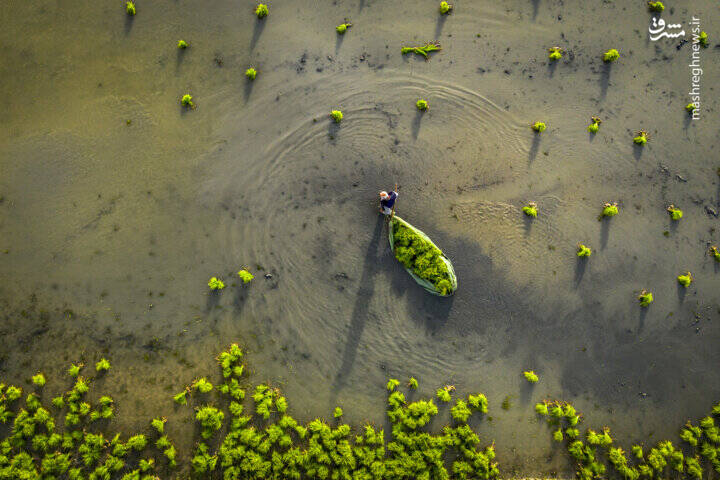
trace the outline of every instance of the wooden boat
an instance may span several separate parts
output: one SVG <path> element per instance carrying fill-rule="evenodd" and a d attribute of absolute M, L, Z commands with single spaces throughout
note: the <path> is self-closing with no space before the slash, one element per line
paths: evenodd
<path fill-rule="evenodd" d="M 409 229 L 416 235 L 435 248 L 439 251 L 439 257 L 445 265 L 447 275 L 450 285 L 444 292 L 440 290 L 430 281 L 419 276 L 417 272 L 405 265 L 404 266 L 409 275 L 420 285 L 426 290 L 434 295 L 447 297 L 453 295 L 457 288 L 457 278 L 452 263 L 432 241 L 425 233 L 413 226 L 396 215 L 394 215 L 389 223 L 389 240 L 392 252 L 396 254 L 394 233 L 396 225 L 401 225 Z"/>

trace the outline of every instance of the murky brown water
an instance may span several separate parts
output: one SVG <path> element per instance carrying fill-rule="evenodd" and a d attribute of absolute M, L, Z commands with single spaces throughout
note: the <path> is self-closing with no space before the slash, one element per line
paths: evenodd
<path fill-rule="evenodd" d="M 490 399 L 493 420 L 479 426 L 480 435 L 496 441 L 501 465 L 530 475 L 565 466 L 544 425 L 535 422 L 530 404 L 546 397 L 573 401 L 592 425 L 610 424 L 621 443 L 670 436 L 688 418 L 698 417 L 720 396 L 720 270 L 705 253 L 709 243 L 719 244 L 718 220 L 705 207 L 720 209 L 716 81 L 720 69 L 713 40 L 720 26 L 712 1 L 668 7 L 662 18 L 680 23 L 696 15 L 710 34 L 712 47 L 703 51 L 702 120 L 690 122 L 683 108 L 688 102 L 690 45 L 673 40 L 648 41 L 649 15 L 640 3 L 531 2 L 456 2 L 455 14 L 439 19 L 434 1 L 403 4 L 364 0 L 323 5 L 303 0 L 273 4 L 265 23 L 254 22 L 251 3 L 174 1 L 137 2 L 138 16 L 128 20 L 120 3 L 74 2 L 13 3 L 2 12 L 0 91 L 4 92 L 4 114 L 0 119 L 0 300 L 3 305 L 1 378 L 20 382 L 38 369 L 59 376 L 68 361 L 108 354 L 113 361 L 115 379 L 102 386 L 120 403 L 119 428 L 135 428 L 154 415 L 173 412 L 170 394 L 196 376 L 213 370 L 215 353 L 234 340 L 247 346 L 256 379 L 281 383 L 300 419 L 329 414 L 338 403 L 352 422 L 383 420 L 385 378 L 416 376 L 425 395 L 450 382 L 462 392 L 484 391 Z M 429 234 L 454 261 L 461 288 L 451 300 L 427 296 L 390 255 L 385 228 L 374 210 L 376 191 L 400 183 L 399 214 Z M 215 274 L 228 279 L 244 265 L 259 274 L 252 284 L 209 296 L 206 281 Z M 399 54 L 400 46 L 437 38 L 444 48 L 428 62 Z M 601 224 L 596 218 L 604 201 L 620 201 L 621 215 Z M 646 312 L 639 309 L 634 295 L 642 288 L 652 289 L 656 301 Z M 518 208 L 531 199 L 539 203 L 539 219 L 526 223 Z M 595 250 L 586 267 L 576 261 L 575 244 L 581 240 Z M 546 47 L 562 45 L 567 53 L 557 66 L 547 66 Z M 608 69 L 600 61 L 601 52 L 616 46 L 623 57 Z M 652 134 L 645 149 L 633 148 L 631 135 L 642 127 Z M 676 286 L 675 275 L 690 269 L 696 281 L 686 292 Z M 681 222 L 672 226 L 664 209 L 671 202 L 686 212 Z M 529 390 L 520 374 L 530 367 L 541 375 L 541 383 Z M 546 120 L 549 129 L 537 138 L 527 126 L 534 120 Z M 332 108 L 343 109 L 345 120 L 337 127 L 326 118 Z M 190 92 L 198 109 L 184 112 L 178 98 Z M 594 138 L 585 129 L 594 114 L 604 122 Z M 333 30 L 346 16 L 354 25 L 343 38 Z M 431 111 L 419 115 L 413 104 L 421 97 L 430 101 Z M 248 85 L 242 72 L 253 64 L 261 74 Z M 185 53 L 174 48 L 181 37 L 192 45 Z M 512 409 L 499 409 L 505 396 L 512 395 Z"/>

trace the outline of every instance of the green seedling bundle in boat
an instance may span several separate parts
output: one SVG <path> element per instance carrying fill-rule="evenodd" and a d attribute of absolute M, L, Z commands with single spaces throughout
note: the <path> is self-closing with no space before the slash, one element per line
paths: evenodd
<path fill-rule="evenodd" d="M 451 296 L 457 288 L 457 279 L 451 262 L 435 244 L 425 234 L 397 216 L 393 216 L 389 225 L 389 239 L 391 248 L 396 257 L 405 267 L 408 272 L 415 280 L 419 284 L 429 292 L 439 296 Z"/>

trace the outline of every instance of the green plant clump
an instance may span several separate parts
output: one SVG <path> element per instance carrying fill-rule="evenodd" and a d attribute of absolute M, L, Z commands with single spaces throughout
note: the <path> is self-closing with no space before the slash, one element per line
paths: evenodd
<path fill-rule="evenodd" d="M 599 117 L 594 116 L 590 118 L 592 123 L 589 125 L 587 130 L 591 133 L 597 133 L 599 129 L 599 125 L 603 122 L 602 121 Z"/>
<path fill-rule="evenodd" d="M 348 19 L 345 19 L 344 22 L 336 27 L 336 31 L 338 34 L 343 35 L 346 33 L 347 29 L 351 27 L 353 23 L 350 23 Z"/>
<path fill-rule="evenodd" d="M 427 60 L 429 60 L 429 53 L 436 51 L 440 51 L 442 48 L 439 42 L 429 42 L 419 47 L 401 47 L 401 53 L 404 54 L 413 53 L 422 56 Z"/>
<path fill-rule="evenodd" d="M 532 369 L 531 371 L 527 371 L 523 372 L 523 375 L 528 382 L 533 383 L 533 384 L 539 382 L 539 378 Z"/>
<path fill-rule="evenodd" d="M 410 270 L 418 277 L 431 283 L 437 292 L 444 296 L 453 293 L 453 284 L 449 269 L 443 258 L 443 252 L 427 239 L 418 234 L 403 221 L 395 216 L 389 224 L 392 231 L 394 246 L 394 253 L 397 260 Z"/>
<path fill-rule="evenodd" d="M 538 213 L 537 209 L 537 205 L 535 202 L 531 202 L 522 208 L 523 213 L 528 217 L 537 218 Z"/>
<path fill-rule="evenodd" d="M 581 243 L 578 244 L 577 256 L 581 258 L 583 258 L 591 256 L 592 252 L 591 248 L 588 247 Z"/>
<path fill-rule="evenodd" d="M 208 381 L 204 376 L 195 380 L 191 386 L 192 389 L 197 391 L 200 393 L 206 393 L 210 392 L 213 388 L 212 383 Z"/>
<path fill-rule="evenodd" d="M 213 406 L 206 405 L 208 406 L 199 407 L 196 412 L 196 420 L 201 424 L 202 428 L 201 436 L 205 439 L 210 438 L 214 433 L 222 427 L 222 423 L 224 419 L 224 413 Z"/>
<path fill-rule="evenodd" d="M 264 4 L 258 4 L 255 10 L 255 15 L 260 19 L 262 19 L 268 16 L 269 12 L 268 6 Z"/>
<path fill-rule="evenodd" d="M 72 377 L 78 377 L 79 374 L 84 365 L 81 363 L 77 363 L 79 364 L 71 364 L 71 365 L 68 369 L 68 374 Z"/>
<path fill-rule="evenodd" d="M 652 0 L 648 1 L 648 8 L 650 11 L 659 13 L 663 11 L 665 8 L 664 4 L 660 1 L 650 1 Z"/>
<path fill-rule="evenodd" d="M 547 129 L 546 124 L 543 122 L 538 121 L 530 125 L 532 129 L 533 130 L 538 133 L 541 133 Z"/>
<path fill-rule="evenodd" d="M 720 251 L 717 246 L 711 246 L 709 250 L 709 254 L 716 260 L 714 261 L 720 262 Z"/>
<path fill-rule="evenodd" d="M 688 103 L 685 108 L 687 112 L 688 112 L 691 116 L 696 109 L 697 109 L 697 105 L 694 103 Z"/>
<path fill-rule="evenodd" d="M 556 46 L 548 49 L 549 53 L 548 58 L 552 61 L 557 61 L 561 59 L 563 50 L 561 47 Z"/>
<path fill-rule="evenodd" d="M 101 372 L 108 371 L 111 367 L 110 363 L 107 359 L 103 358 L 102 358 L 96 363 L 95 367 L 97 372 Z"/>
<path fill-rule="evenodd" d="M 211 277 L 211 278 L 208 283 L 209 288 L 214 291 L 224 289 L 226 285 L 225 285 L 223 281 L 215 277 Z"/>
<path fill-rule="evenodd" d="M 648 292 L 647 290 L 643 289 L 637 297 L 641 307 L 648 307 L 654 300 L 652 292 Z"/>
<path fill-rule="evenodd" d="M 419 111 L 425 111 L 429 109 L 429 105 L 427 101 L 423 99 L 419 99 L 416 103 L 416 106 Z"/>
<path fill-rule="evenodd" d="M 484 414 L 488 414 L 488 401 L 485 395 L 481 393 L 475 395 L 468 395 L 468 405 L 472 408 Z"/>
<path fill-rule="evenodd" d="M 186 41 L 181 39 L 181 40 L 178 41 L 177 46 L 178 49 L 185 49 L 189 47 L 189 45 Z"/>
<path fill-rule="evenodd" d="M 43 387 L 47 381 L 42 373 L 38 373 L 31 378 L 33 384 L 39 387 Z"/>
<path fill-rule="evenodd" d="M 254 279 L 254 275 L 250 273 L 247 269 L 243 269 L 237 272 L 244 285 L 250 282 Z"/>
<path fill-rule="evenodd" d="M 698 38 L 699 43 L 702 47 L 706 48 L 709 46 L 709 42 L 708 35 L 705 31 L 701 31 Z"/>
<path fill-rule="evenodd" d="M 449 4 L 446 1 L 442 1 L 440 4 L 439 10 L 441 14 L 445 15 L 451 13 L 452 9 L 453 9 L 453 5 Z"/>
<path fill-rule="evenodd" d="M 690 271 L 689 273 L 689 271 L 684 274 L 679 275 L 677 278 L 678 283 L 684 287 L 689 287 L 693 280 L 693 278 Z"/>
<path fill-rule="evenodd" d="M 255 79 L 257 75 L 257 70 L 252 67 L 249 67 L 245 72 L 245 76 L 251 81 L 255 80 Z"/>
<path fill-rule="evenodd" d="M 603 54 L 603 61 L 606 62 L 612 62 L 616 61 L 619 57 L 619 51 L 616 49 L 611 49 L 609 50 Z"/>
<path fill-rule="evenodd" d="M 194 104 L 192 100 L 193 97 L 189 94 L 185 94 L 181 99 L 181 105 L 182 105 L 189 108 L 194 108 Z"/>
<path fill-rule="evenodd" d="M 649 135 L 646 131 L 642 130 L 641 130 L 637 132 L 637 136 L 633 138 L 633 142 L 638 145 L 643 146 L 647 143 L 649 139 Z"/>
<path fill-rule="evenodd" d="M 419 385 L 417 379 L 416 379 L 413 377 L 412 376 L 409 380 L 408 385 L 409 388 L 417 390 L 415 389 L 417 389 Z"/>
<path fill-rule="evenodd" d="M 127 1 L 126 4 L 126 13 L 131 16 L 134 16 L 136 13 L 136 8 L 134 3 L 130 1 Z"/>
<path fill-rule="evenodd" d="M 612 217 L 618 214 L 619 212 L 618 208 L 617 203 L 606 203 L 603 205 L 603 209 L 599 218 Z"/>
<path fill-rule="evenodd" d="M 683 211 L 671 204 L 667 209 L 668 213 L 673 221 L 677 221 L 681 219 L 683 215 Z"/>
<path fill-rule="evenodd" d="M 330 117 L 336 122 L 334 123 L 339 123 L 342 121 L 343 117 L 343 113 L 339 110 L 332 110 L 330 114 Z"/>
<path fill-rule="evenodd" d="M 438 389 L 436 393 L 438 399 L 444 402 L 450 402 L 451 400 L 451 396 L 450 392 L 454 390 L 455 388 L 454 386 L 450 385 L 446 385 L 445 387 L 441 388 Z"/>

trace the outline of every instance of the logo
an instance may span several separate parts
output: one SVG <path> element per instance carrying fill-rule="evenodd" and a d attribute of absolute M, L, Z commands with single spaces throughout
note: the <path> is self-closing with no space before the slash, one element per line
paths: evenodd
<path fill-rule="evenodd" d="M 649 32 L 650 40 L 654 42 L 662 38 L 677 38 L 685 35 L 685 30 L 681 30 L 676 33 L 671 33 L 670 30 L 682 28 L 682 24 L 668 24 L 666 25 L 664 19 L 653 17 L 652 22 L 649 28 Z M 665 31 L 667 27 L 669 31 Z"/>

